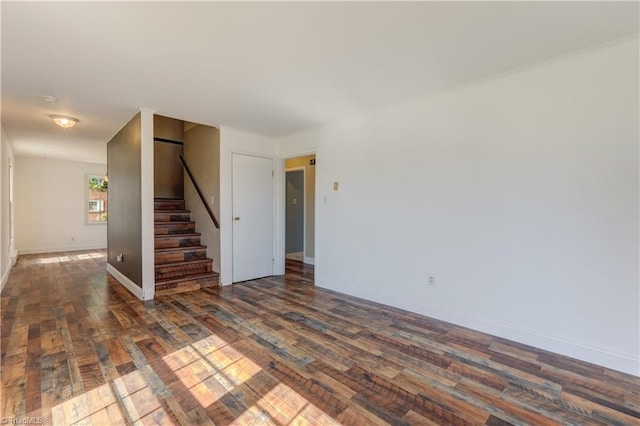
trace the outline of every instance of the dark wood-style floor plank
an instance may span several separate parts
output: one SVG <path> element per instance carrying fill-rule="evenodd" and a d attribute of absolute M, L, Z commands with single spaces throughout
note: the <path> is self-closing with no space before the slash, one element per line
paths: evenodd
<path fill-rule="evenodd" d="M 313 267 L 287 259 L 287 276 L 260 279 L 230 286 L 161 296 L 150 302 L 139 301 L 105 273 L 105 251 L 94 251 L 21 256 L 2 294 L 0 334 L 2 379 L 0 417 L 41 417 L 50 424 L 146 424 L 223 425 L 238 424 L 453 425 L 457 424 L 514 425 L 531 424 L 640 425 L 640 378 L 376 303 L 313 287 Z"/>

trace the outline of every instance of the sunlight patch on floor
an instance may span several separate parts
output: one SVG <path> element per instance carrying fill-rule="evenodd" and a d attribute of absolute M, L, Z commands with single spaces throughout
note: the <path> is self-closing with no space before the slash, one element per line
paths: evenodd
<path fill-rule="evenodd" d="M 279 383 L 276 387 L 263 396 L 260 400 L 245 413 L 254 412 L 257 407 L 260 411 L 265 412 L 278 424 L 283 425 L 339 425 L 339 423 L 285 384 Z M 244 414 L 231 424 L 236 425 L 250 424 L 252 418 L 250 413 L 247 418 Z"/>
<path fill-rule="evenodd" d="M 92 252 L 90 253 L 86 253 L 68 256 L 67 255 L 42 258 L 38 259 L 38 263 L 43 264 L 48 264 L 68 262 L 75 260 L 87 260 L 104 258 L 106 254 L 98 252 Z"/>
<path fill-rule="evenodd" d="M 212 335 L 191 345 L 167 355 L 163 359 L 203 408 L 209 407 L 228 395 L 232 395 L 238 391 L 238 387 L 250 380 L 264 369 L 216 335 Z M 261 424 L 288 425 L 319 425 L 326 424 L 337 425 L 337 422 L 287 385 L 279 382 L 255 403 L 247 407 L 241 415 L 230 424 L 234 425 Z"/>
<path fill-rule="evenodd" d="M 77 396 L 52 408 L 52 424 L 57 425 L 77 425 L 90 426 L 142 424 L 158 424 L 169 425 L 173 424 L 139 371 L 134 371 L 111 382 Z"/>
<path fill-rule="evenodd" d="M 199 403 L 205 408 L 214 403 L 240 385 L 250 379 L 262 370 L 259 366 L 229 345 L 222 339 L 217 336 L 212 335 L 194 344 L 198 349 L 191 345 L 166 355 L 163 359 Z"/>
<path fill-rule="evenodd" d="M 67 256 L 58 256 L 60 257 L 55 257 L 43 258 L 39 260 L 40 265 L 41 264 L 48 264 L 57 263 L 68 262 L 72 260 Z"/>
<path fill-rule="evenodd" d="M 269 390 L 257 391 L 249 381 L 264 370 L 260 366 L 215 334 L 167 355 L 161 358 L 198 403 L 205 409 L 215 404 L 228 404 L 225 398 L 239 398 L 240 404 L 234 408 L 244 410 L 231 424 L 236 425 L 257 424 L 288 425 L 338 425 L 336 421 L 287 385 L 279 382 Z M 53 425 L 140 425 L 144 424 L 167 425 L 174 424 L 140 370 L 136 370 L 112 381 L 75 397 L 53 407 L 51 412 Z M 254 403 L 243 405 L 242 392 Z"/>

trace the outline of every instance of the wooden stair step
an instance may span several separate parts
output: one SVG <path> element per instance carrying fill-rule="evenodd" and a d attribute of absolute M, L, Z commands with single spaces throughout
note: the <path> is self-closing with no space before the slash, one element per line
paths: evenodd
<path fill-rule="evenodd" d="M 188 247 L 197 246 L 201 245 L 201 233 L 184 233 L 182 234 L 173 234 L 155 235 L 154 244 L 156 249 L 171 248 Z"/>
<path fill-rule="evenodd" d="M 191 221 L 191 215 L 190 211 L 186 210 L 154 210 L 154 220 L 156 223 L 161 222 L 170 222 Z"/>
<path fill-rule="evenodd" d="M 202 245 L 193 245 L 193 246 L 161 248 L 155 249 L 155 264 L 157 265 L 173 263 L 196 260 L 201 260 L 206 259 L 206 253 L 207 247 Z"/>
<path fill-rule="evenodd" d="M 155 249 L 156 254 L 157 253 L 175 251 L 185 250 L 200 249 L 205 249 L 208 247 L 204 245 L 197 245 L 195 246 L 173 247 L 165 248 L 161 248 Z M 168 237 L 164 235 L 162 236 L 158 236 L 158 238 L 164 238 Z M 172 235 L 170 236 L 174 236 L 176 235 Z"/>
<path fill-rule="evenodd" d="M 197 290 L 202 288 L 218 286 L 219 284 L 219 274 L 216 272 L 209 272 L 207 273 L 195 274 L 179 278 L 156 280 L 155 295 L 159 296 Z"/>
<path fill-rule="evenodd" d="M 157 287 L 160 285 L 164 285 L 183 281 L 188 280 L 203 278 L 209 278 L 214 277 L 216 278 L 220 275 L 214 271 L 210 271 L 210 272 L 187 275 L 182 277 L 162 279 L 159 279 L 155 281 Z"/>
<path fill-rule="evenodd" d="M 154 210 L 185 210 L 185 201 L 182 199 L 170 199 L 154 198 Z"/>
<path fill-rule="evenodd" d="M 195 221 L 174 221 L 172 222 L 155 222 L 154 227 L 154 231 L 155 235 L 177 234 L 192 233 L 195 231 Z"/>
<path fill-rule="evenodd" d="M 163 265 L 156 266 L 156 270 L 157 269 L 161 267 L 175 267 L 183 265 L 195 264 L 202 263 L 212 262 L 214 260 L 209 258 L 204 258 L 206 259 L 202 259 L 191 261 L 176 262 L 170 263 Z"/>
<path fill-rule="evenodd" d="M 154 225 L 159 226 L 157 225 L 164 226 L 169 226 L 183 224 L 195 224 L 195 222 L 189 219 L 190 220 L 178 221 L 156 221 L 155 220 Z"/>
<path fill-rule="evenodd" d="M 156 235 L 155 238 L 158 239 L 167 239 L 185 237 L 201 237 L 201 233 L 197 232 L 192 232 L 194 233 L 176 234 L 170 234 Z"/>
<path fill-rule="evenodd" d="M 189 275 L 199 274 L 201 273 L 212 272 L 212 264 L 213 260 L 208 258 L 204 259 L 163 264 L 155 266 L 155 279 L 160 280 L 183 277 Z"/>

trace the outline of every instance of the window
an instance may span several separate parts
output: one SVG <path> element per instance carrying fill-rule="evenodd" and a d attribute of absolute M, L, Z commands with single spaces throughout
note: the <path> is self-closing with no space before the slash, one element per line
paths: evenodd
<path fill-rule="evenodd" d="M 107 210 L 108 188 L 108 180 L 106 176 L 98 176 L 90 175 L 85 178 L 87 195 L 86 211 L 87 223 L 91 224 L 96 223 L 107 223 Z"/>
<path fill-rule="evenodd" d="M 104 210 L 103 205 L 104 207 L 104 201 L 102 200 L 89 200 L 89 213 L 96 213 L 103 212 Z"/>

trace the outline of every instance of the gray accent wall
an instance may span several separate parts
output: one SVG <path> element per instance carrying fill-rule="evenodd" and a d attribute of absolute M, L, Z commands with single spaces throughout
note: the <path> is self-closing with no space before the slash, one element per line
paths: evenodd
<path fill-rule="evenodd" d="M 108 225 L 107 231 L 108 247 L 108 263 L 118 270 L 138 286 L 142 287 L 142 239 L 141 210 L 141 114 L 137 113 L 107 144 L 107 166 L 109 182 Z M 117 257 L 120 253 L 124 256 L 123 262 L 117 262 Z"/>

